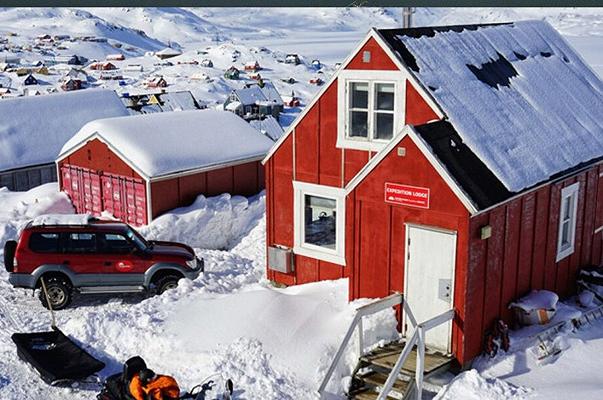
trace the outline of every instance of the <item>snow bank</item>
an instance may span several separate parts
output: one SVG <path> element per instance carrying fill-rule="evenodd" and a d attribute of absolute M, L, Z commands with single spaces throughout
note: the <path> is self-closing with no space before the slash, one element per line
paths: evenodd
<path fill-rule="evenodd" d="M 88 224 L 93 215 L 87 214 L 45 214 L 34 218 L 31 222 L 32 226 L 37 226 L 58 224 L 69 225 L 83 225 Z"/>
<path fill-rule="evenodd" d="M 189 206 L 175 209 L 155 219 L 149 225 L 138 229 L 147 239 L 175 241 L 183 242 L 195 248 L 212 249 L 229 249 L 233 247 L 256 226 L 265 213 L 265 191 L 260 194 L 250 198 L 240 196 L 232 196 L 228 194 L 207 198 L 202 195 L 198 196 L 194 203 Z"/>
<path fill-rule="evenodd" d="M 24 226 L 32 219 L 44 214 L 73 214 L 74 210 L 69 199 L 66 194 L 59 192 L 57 183 L 49 183 L 24 192 L 14 192 L 10 191 L 5 187 L 0 188 L 0 204 L 2 207 L 0 210 L 0 244 L 2 247 L 6 240 L 16 240 Z"/>
<path fill-rule="evenodd" d="M 460 399 L 467 400 L 519 400 L 529 397 L 531 390 L 527 388 L 515 386 L 500 379 L 494 378 L 486 378 L 481 375 L 474 369 L 462 373 L 456 377 L 453 381 L 442 389 L 433 400 L 456 400 Z"/>

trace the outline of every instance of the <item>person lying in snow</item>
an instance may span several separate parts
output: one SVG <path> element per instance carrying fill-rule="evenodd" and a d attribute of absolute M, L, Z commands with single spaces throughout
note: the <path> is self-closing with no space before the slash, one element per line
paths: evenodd
<path fill-rule="evenodd" d="M 158 375 L 146 367 L 133 377 L 129 386 L 130 394 L 137 400 L 166 400 L 179 399 L 180 393 L 179 387 L 175 379 L 166 375 Z"/>

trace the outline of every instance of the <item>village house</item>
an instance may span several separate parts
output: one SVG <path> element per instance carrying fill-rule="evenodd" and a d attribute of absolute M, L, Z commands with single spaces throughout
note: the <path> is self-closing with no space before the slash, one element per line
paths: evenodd
<path fill-rule="evenodd" d="M 284 61 L 285 61 L 286 64 L 292 64 L 297 65 L 301 63 L 301 61 L 298 55 L 296 54 L 287 54 Z"/>
<path fill-rule="evenodd" d="M 164 76 L 157 76 L 149 78 L 143 82 L 144 86 L 148 88 L 164 88 L 168 86 L 168 85 L 167 81 L 162 77 Z"/>
<path fill-rule="evenodd" d="M 262 69 L 258 61 L 251 61 L 244 64 L 244 70 L 247 71 L 256 72 Z"/>
<path fill-rule="evenodd" d="M 349 299 L 385 297 L 396 291 L 402 294 L 418 323 L 453 310 L 455 317 L 430 331 L 425 338 L 428 350 L 451 355 L 459 366 L 467 366 L 482 350 L 485 333 L 498 318 L 512 322 L 509 303 L 535 289 L 549 289 L 564 297 L 576 292 L 576 272 L 584 266 L 601 264 L 603 247 L 603 82 L 549 24 L 540 20 L 502 24 L 371 30 L 265 158 L 267 219 L 267 278 L 286 285 L 349 277 Z M 407 313 L 398 310 L 399 328 L 407 338 L 411 331 Z"/>
<path fill-rule="evenodd" d="M 232 80 L 238 80 L 240 75 L 240 72 L 236 67 L 232 66 L 226 70 L 224 74 L 224 78 Z"/>
<path fill-rule="evenodd" d="M 174 111 L 199 110 L 207 108 L 207 104 L 196 99 L 190 91 L 165 92 L 161 91 L 133 94 L 127 93 L 122 94 L 122 100 L 126 106 L 131 110 L 131 114 L 146 114 L 159 112 Z"/>
<path fill-rule="evenodd" d="M 106 60 L 109 61 L 121 61 L 125 60 L 125 56 L 123 54 L 119 53 L 117 54 L 110 54 L 106 56 Z"/>
<path fill-rule="evenodd" d="M 233 114 L 221 111 L 205 110 L 158 113 L 97 120 L 87 124 L 64 146 L 57 159 L 57 166 L 60 173 L 60 188 L 68 194 L 78 213 L 90 213 L 96 215 L 106 211 L 125 222 L 135 225 L 144 225 L 168 210 L 189 205 L 200 195 L 213 196 L 225 193 L 249 196 L 258 193 L 264 186 L 263 169 L 260 162 L 274 142 Z"/>
<path fill-rule="evenodd" d="M 203 67 L 213 67 L 213 63 L 211 59 L 203 59 L 200 64 Z"/>
<path fill-rule="evenodd" d="M 128 111 L 114 91 L 90 89 L 81 91 L 40 96 L 11 98 L 0 101 L 0 140 L 3 144 L 3 157 L 0 157 L 0 187 L 5 186 L 14 191 L 23 191 L 39 185 L 57 180 L 55 159 L 63 145 L 86 123 L 95 119 L 129 115 Z"/>
<path fill-rule="evenodd" d="M 224 109 L 233 112 L 238 115 L 247 120 L 256 119 L 262 119 L 264 116 L 271 115 L 276 118 L 278 118 L 284 107 L 282 98 L 274 86 L 271 81 L 265 81 L 261 87 L 259 84 L 248 85 L 241 89 L 236 89 L 232 91 L 224 103 Z"/>
<path fill-rule="evenodd" d="M 155 53 L 156 57 L 162 60 L 169 58 L 175 57 L 181 55 L 182 53 L 180 50 L 168 47 L 164 49 Z"/>
<path fill-rule="evenodd" d="M 117 68 L 113 63 L 109 62 L 95 62 L 91 64 L 90 63 L 89 69 L 94 70 L 105 71 L 116 70 Z"/>
<path fill-rule="evenodd" d="M 38 79 L 31 74 L 28 74 L 24 80 L 23 81 L 23 85 L 37 85 L 38 83 Z"/>
<path fill-rule="evenodd" d="M 82 82 L 81 80 L 67 77 L 62 81 L 61 85 L 61 89 L 65 91 L 71 91 L 78 90 L 82 89 Z"/>

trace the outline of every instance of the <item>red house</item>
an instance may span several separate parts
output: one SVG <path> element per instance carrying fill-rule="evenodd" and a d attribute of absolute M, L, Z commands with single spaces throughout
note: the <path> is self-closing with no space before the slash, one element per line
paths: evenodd
<path fill-rule="evenodd" d="M 509 321 L 508 303 L 534 289 L 548 289 L 567 296 L 575 290 L 576 271 L 582 266 L 602 262 L 603 200 L 603 96 L 603 83 L 551 26 L 540 20 L 519 23 L 380 30 L 372 30 L 263 160 L 266 167 L 268 279 L 289 285 L 349 276 L 349 299 L 385 297 L 395 291 L 403 293 L 418 320 L 425 320 L 453 307 L 456 313 L 453 322 L 427 333 L 428 347 L 453 354 L 461 365 L 467 365 L 482 349 L 484 333 L 499 316 Z M 401 330 L 405 332 L 404 316 L 400 314 Z"/>
<path fill-rule="evenodd" d="M 135 225 L 147 224 L 155 217 L 169 210 L 191 204 L 199 194 L 210 196 L 226 193 L 250 196 L 262 190 L 264 185 L 263 169 L 260 162 L 274 142 L 232 113 L 209 110 L 156 113 L 97 120 L 88 123 L 64 145 L 57 160 L 60 189 L 69 195 L 78 213 L 88 213 L 96 215 L 106 211 L 125 222 Z"/>

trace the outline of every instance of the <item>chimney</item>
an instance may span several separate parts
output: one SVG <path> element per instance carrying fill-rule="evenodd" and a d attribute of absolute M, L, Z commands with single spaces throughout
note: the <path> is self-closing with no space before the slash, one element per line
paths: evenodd
<path fill-rule="evenodd" d="M 412 7 L 403 7 L 403 28 L 411 28 L 412 26 L 412 15 L 414 11 Z"/>

